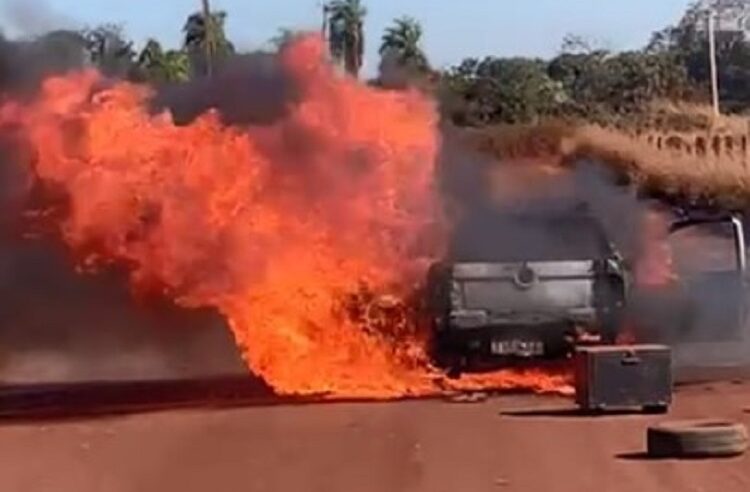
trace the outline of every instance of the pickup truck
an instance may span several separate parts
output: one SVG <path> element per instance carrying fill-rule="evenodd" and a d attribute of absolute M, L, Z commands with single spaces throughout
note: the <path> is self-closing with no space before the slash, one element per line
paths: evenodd
<path fill-rule="evenodd" d="M 447 260 L 434 264 L 428 275 L 428 310 L 432 319 L 434 357 L 438 365 L 456 373 L 488 363 L 509 362 L 521 359 L 558 358 L 570 353 L 578 342 L 596 342 L 611 343 L 615 341 L 627 301 L 628 277 L 623 258 L 609 240 L 600 222 L 584 210 L 563 210 L 514 213 L 485 213 L 469 218 L 457 226 Z"/>
<path fill-rule="evenodd" d="M 744 337 L 748 311 L 748 290 L 745 234 L 742 220 L 737 215 L 685 213 L 673 220 L 665 241 L 677 262 L 674 282 L 656 287 L 634 285 L 631 273 L 632 262 L 625 260 L 608 238 L 602 223 L 584 209 L 560 209 L 553 212 L 489 213 L 467 219 L 457 226 L 447 260 L 435 263 L 429 271 L 427 284 L 428 310 L 433 325 L 433 359 L 451 374 L 487 365 L 500 366 L 522 360 L 566 357 L 580 344 L 615 344 L 626 317 L 632 335 L 641 343 L 659 342 L 677 344 L 739 340 Z"/>

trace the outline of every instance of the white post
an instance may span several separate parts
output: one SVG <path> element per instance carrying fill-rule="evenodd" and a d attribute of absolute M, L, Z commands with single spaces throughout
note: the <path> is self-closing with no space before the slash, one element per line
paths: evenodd
<path fill-rule="evenodd" d="M 715 116 L 720 116 L 720 111 L 719 88 L 716 49 L 715 16 L 713 9 L 708 9 L 708 28 L 709 50 L 712 98 L 713 111 Z"/>

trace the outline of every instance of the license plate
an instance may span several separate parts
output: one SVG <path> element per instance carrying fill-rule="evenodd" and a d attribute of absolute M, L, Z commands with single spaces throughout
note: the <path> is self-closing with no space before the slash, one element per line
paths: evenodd
<path fill-rule="evenodd" d="M 544 354 L 544 343 L 540 341 L 512 340 L 493 340 L 491 343 L 491 351 L 493 355 L 504 356 L 532 357 L 543 356 Z"/>

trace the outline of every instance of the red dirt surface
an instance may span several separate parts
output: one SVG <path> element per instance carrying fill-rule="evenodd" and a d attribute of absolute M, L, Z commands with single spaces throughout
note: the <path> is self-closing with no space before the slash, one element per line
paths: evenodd
<path fill-rule="evenodd" d="M 0 490 L 37 492 L 224 491 L 417 491 L 434 492 L 515 490 L 519 491 L 578 492 L 592 490 L 612 492 L 701 491 L 750 491 L 750 457 L 716 461 L 648 461 L 641 458 L 646 425 L 666 417 L 638 416 L 580 417 L 570 413 L 571 401 L 557 398 L 511 396 L 465 406 L 436 400 L 377 404 L 341 404 L 257 407 L 216 411 L 175 411 L 103 419 L 55 422 L 11 423 L 0 425 Z M 725 383 L 680 389 L 670 418 L 723 417 L 748 423 L 750 416 L 742 411 L 750 405 L 750 385 Z"/>

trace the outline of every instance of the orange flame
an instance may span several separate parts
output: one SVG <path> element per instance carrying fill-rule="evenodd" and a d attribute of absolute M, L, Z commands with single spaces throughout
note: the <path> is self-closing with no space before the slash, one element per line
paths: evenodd
<path fill-rule="evenodd" d="M 668 239 L 669 233 L 669 224 L 667 218 L 662 214 L 653 211 L 646 214 L 643 221 L 640 250 L 636 266 L 635 277 L 636 284 L 642 287 L 660 287 L 667 286 L 677 279 L 672 253 Z"/>
<path fill-rule="evenodd" d="M 152 94 L 146 87 L 125 83 L 109 83 L 92 71 L 46 80 L 41 96 L 32 104 L 8 103 L 0 111 L 0 122 L 14 126 L 36 154 L 31 165 L 39 181 L 63 189 L 69 198 L 67 214 L 60 226 L 64 239 L 90 266 L 112 261 L 129 265 L 134 286 L 159 288 L 185 307 L 212 306 L 226 317 L 249 368 L 266 379 L 280 393 L 384 398 L 440 392 L 440 374 L 431 367 L 426 352 L 426 339 L 412 321 L 401 319 L 398 329 L 391 326 L 386 330 L 352 316 L 345 300 L 363 290 L 390 295 L 401 303 L 422 279 L 428 264 L 440 251 L 440 213 L 433 172 L 438 146 L 437 115 L 431 101 L 416 92 L 381 92 L 337 75 L 323 60 L 321 41 L 313 37 L 299 40 L 281 55 L 286 70 L 297 79 L 301 95 L 284 119 L 268 127 L 225 127 L 212 111 L 186 126 L 176 126 L 169 114 L 150 115 L 143 107 Z M 564 385 L 561 378 L 540 373 L 508 373 L 456 383 L 474 389 L 490 387 L 526 387 L 548 391 Z"/>

